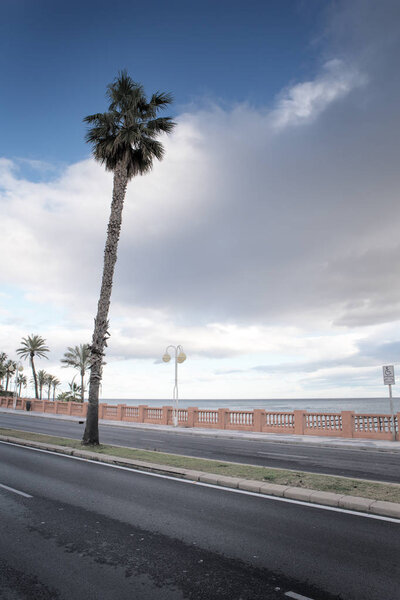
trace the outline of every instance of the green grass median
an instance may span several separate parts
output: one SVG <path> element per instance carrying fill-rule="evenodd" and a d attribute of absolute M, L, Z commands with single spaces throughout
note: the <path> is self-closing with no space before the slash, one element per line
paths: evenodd
<path fill-rule="evenodd" d="M 156 451 L 151 451 L 117 446 L 103 445 L 92 447 L 84 446 L 77 440 L 4 428 L 0 428 L 0 435 L 18 438 L 22 440 L 33 441 L 71 448 L 88 450 L 97 454 L 105 454 L 115 456 L 116 458 L 137 460 L 167 466 L 195 470 L 215 474 L 267 482 L 283 485 L 337 493 L 342 494 L 400 503 L 400 484 L 379 483 L 356 479 L 305 472 L 257 466 L 184 456 Z"/>

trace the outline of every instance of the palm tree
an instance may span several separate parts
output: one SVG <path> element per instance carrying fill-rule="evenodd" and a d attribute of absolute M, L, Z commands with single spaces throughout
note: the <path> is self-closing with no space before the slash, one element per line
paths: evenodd
<path fill-rule="evenodd" d="M 37 377 L 34 362 L 34 358 L 35 356 L 47 358 L 46 353 L 49 352 L 49 348 L 46 345 L 46 341 L 40 336 L 31 334 L 32 335 L 22 339 L 21 343 L 21 347 L 16 351 L 18 355 L 25 359 L 29 358 L 31 364 L 35 388 L 35 396 L 37 400 L 39 398 Z"/>
<path fill-rule="evenodd" d="M 48 374 L 43 370 L 39 370 L 37 373 L 37 379 L 39 390 L 39 399 L 42 400 L 43 392 L 43 387 L 47 384 L 47 380 Z"/>
<path fill-rule="evenodd" d="M 18 375 L 17 381 L 18 389 L 18 397 L 22 396 L 21 395 L 21 391 L 22 385 L 25 389 L 27 386 L 27 377 L 24 375 Z"/>
<path fill-rule="evenodd" d="M 47 398 L 50 402 L 50 397 L 51 389 L 53 382 L 54 376 L 50 374 L 45 374 L 45 384 L 47 387 Z"/>
<path fill-rule="evenodd" d="M 0 389 L 2 388 L 3 380 L 6 375 L 6 369 L 5 365 L 7 361 L 7 355 L 5 352 L 1 352 L 0 355 Z"/>
<path fill-rule="evenodd" d="M 69 385 L 69 390 L 68 394 L 71 401 L 76 401 L 81 398 L 81 387 L 72 380 L 68 385 Z"/>
<path fill-rule="evenodd" d="M 156 138 L 163 132 L 170 133 L 175 125 L 170 117 L 157 117 L 158 111 L 167 107 L 172 101 L 171 94 L 160 92 L 154 93 L 148 100 L 141 85 L 133 81 L 123 70 L 116 79 L 107 88 L 107 96 L 110 102 L 108 112 L 90 115 L 83 120 L 90 125 L 85 140 L 92 145 L 94 158 L 104 165 L 106 169 L 114 174 L 112 202 L 105 249 L 102 282 L 91 346 L 91 371 L 89 385 L 89 403 L 85 429 L 82 444 L 99 445 L 98 420 L 98 402 L 104 352 L 109 335 L 108 330 L 108 317 L 115 264 L 117 257 L 117 249 L 121 226 L 123 205 L 128 181 L 135 176 L 145 174 L 151 170 L 154 157 L 161 161 L 165 149 Z"/>
<path fill-rule="evenodd" d="M 53 401 L 55 401 L 55 398 L 56 388 L 61 385 L 61 382 L 55 377 L 54 377 L 52 382 L 53 392 Z"/>
<path fill-rule="evenodd" d="M 80 374 L 81 378 L 81 399 L 84 403 L 84 394 L 85 390 L 84 385 L 84 379 L 86 372 L 90 366 L 90 348 L 89 344 L 81 344 L 78 346 L 72 347 L 68 347 L 67 351 L 64 354 L 64 356 L 61 360 L 65 367 L 69 366 L 74 368 L 78 370 Z"/>
<path fill-rule="evenodd" d="M 15 361 L 9 360 L 5 363 L 4 367 L 5 369 L 6 385 L 5 389 L 7 392 L 8 388 L 9 382 L 12 376 L 15 372 L 17 368 L 17 364 Z"/>

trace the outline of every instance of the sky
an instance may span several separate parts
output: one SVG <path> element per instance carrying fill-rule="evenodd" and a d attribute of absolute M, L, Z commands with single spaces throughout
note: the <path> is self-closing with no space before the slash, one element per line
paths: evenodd
<path fill-rule="evenodd" d="M 87 1 L 3 0 L 0 6 L 0 216 L 0 349 L 14 359 L 22 337 L 35 333 L 45 338 L 51 350 L 48 360 L 38 360 L 38 367 L 58 376 L 65 390 L 75 371 L 61 368 L 60 361 L 67 347 L 90 342 L 100 286 L 104 245 L 112 190 L 112 175 L 93 160 L 85 140 L 84 116 L 107 110 L 106 87 L 123 68 L 150 93 L 159 90 L 171 92 L 175 98 L 169 114 L 178 123 L 173 135 L 161 138 L 167 154 L 147 175 L 134 178 L 128 185 L 110 315 L 110 332 L 102 390 L 102 398 L 168 399 L 172 396 L 173 366 L 160 360 L 168 344 L 182 344 L 188 358 L 179 368 L 181 398 L 316 398 L 385 396 L 381 365 L 400 363 L 400 245 L 399 96 L 400 4 L 395 0 L 297 0 L 186 2 Z"/>

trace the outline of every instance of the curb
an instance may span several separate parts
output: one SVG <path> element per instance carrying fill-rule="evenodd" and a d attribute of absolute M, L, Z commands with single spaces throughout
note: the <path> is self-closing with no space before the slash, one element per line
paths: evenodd
<path fill-rule="evenodd" d="M 9 436 L 0 435 L 0 441 L 8 442 L 22 446 L 34 448 L 108 464 L 113 464 L 167 475 L 214 485 L 248 491 L 270 496 L 281 497 L 298 500 L 309 503 L 342 508 L 381 516 L 385 516 L 400 519 L 400 503 L 396 503 L 315 490 L 281 485 L 214 474 L 177 467 L 168 466 L 137 460 L 117 457 L 105 454 L 100 454 L 80 449 L 21 439 Z"/>

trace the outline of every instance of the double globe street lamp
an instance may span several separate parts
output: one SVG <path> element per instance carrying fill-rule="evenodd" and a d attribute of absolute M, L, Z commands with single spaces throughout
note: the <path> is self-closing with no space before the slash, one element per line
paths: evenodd
<path fill-rule="evenodd" d="M 162 358 L 162 360 L 166 363 L 170 361 L 172 357 L 168 350 L 172 349 L 174 351 L 175 359 L 175 382 L 173 390 L 173 398 L 174 402 L 173 413 L 173 425 L 176 426 L 178 425 L 178 363 L 182 363 L 186 360 L 186 356 L 181 345 L 175 346 L 169 345 L 166 350 Z"/>

